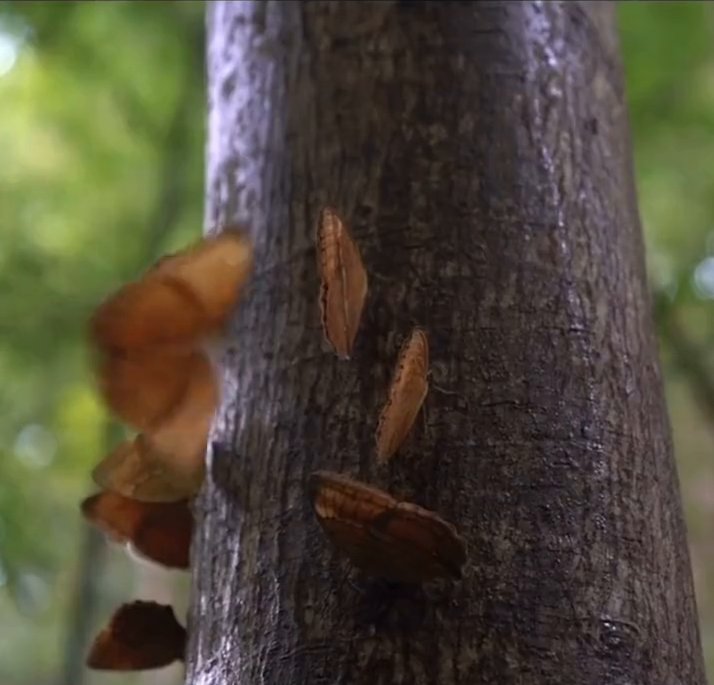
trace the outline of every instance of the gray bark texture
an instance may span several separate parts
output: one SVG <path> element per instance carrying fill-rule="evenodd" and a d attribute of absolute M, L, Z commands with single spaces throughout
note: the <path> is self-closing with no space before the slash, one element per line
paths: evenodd
<path fill-rule="evenodd" d="M 193 593 L 186 681 L 194 685 L 505 685 L 695 685 L 705 683 L 686 537 L 645 275 L 614 7 L 609 4 L 521 2 L 245 2 L 208 3 L 209 120 L 207 225 L 239 220 L 250 226 L 256 245 L 255 274 L 237 310 L 225 359 L 225 397 L 213 429 L 207 482 L 196 504 L 199 523 L 193 550 Z M 327 543 L 304 492 L 307 475 L 317 468 L 343 472 L 429 508 L 456 524 L 467 541 L 469 557 L 463 581 L 429 583 L 408 612 L 396 602 L 375 625 L 361 611 L 374 590 Z M 331 204 L 346 217 L 369 272 L 369 292 L 352 360 L 340 362 L 322 339 L 314 231 L 322 205 Z M 374 431 L 399 346 L 414 324 L 427 329 L 431 348 L 431 388 L 422 414 L 400 454 L 384 468 L 375 461 Z"/>

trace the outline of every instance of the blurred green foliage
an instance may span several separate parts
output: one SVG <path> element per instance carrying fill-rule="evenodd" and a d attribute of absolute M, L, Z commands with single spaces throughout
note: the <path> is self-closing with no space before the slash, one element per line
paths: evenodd
<path fill-rule="evenodd" d="M 154 258 L 196 239 L 202 225 L 203 189 L 203 148 L 206 106 L 204 76 L 204 6 L 198 2 L 19 2 L 0 4 L 0 225 L 3 229 L 0 256 L 0 434 L 0 585 L 0 681 L 5 685 L 58 684 L 71 673 L 68 635 L 82 593 L 80 567 L 88 550 L 97 556 L 97 546 L 88 545 L 88 527 L 78 517 L 78 502 L 93 490 L 89 475 L 92 466 L 117 438 L 93 390 L 84 338 L 87 318 L 93 307 L 118 284 L 139 274 Z M 91 632 L 95 631 L 116 605 L 146 591 L 147 571 L 137 570 L 121 553 L 106 565 Z M 86 683 L 112 682 L 112 675 L 82 673 Z M 152 582 L 172 584 L 171 578 Z"/>
<path fill-rule="evenodd" d="M 97 548 L 79 518 L 77 504 L 92 489 L 88 471 L 118 436 L 94 393 L 84 342 L 85 322 L 93 306 L 120 283 L 138 274 L 156 257 L 194 240 L 202 226 L 205 114 L 203 4 L 199 2 L 5 2 L 0 4 L 0 219 L 2 242 L 0 263 L 0 446 L 0 681 L 5 685 L 68 685 L 73 647 L 67 631 L 81 628 L 77 610 L 90 588 L 83 570 L 89 553 L 102 568 L 101 590 L 90 626 L 81 629 L 93 633 L 116 605 L 143 592 L 171 593 L 176 580 L 135 567 L 122 552 Z M 710 448 L 714 431 L 714 316 L 714 172 L 714 3 L 637 3 L 618 5 L 649 272 L 654 289 L 669 403 L 685 499 L 703 635 L 710 671 L 714 673 L 714 547 L 709 538 L 709 523 L 714 513 L 714 461 Z M 111 675 L 82 672 L 87 685 L 114 682 Z M 179 682 L 177 672 L 148 676 L 144 682 Z M 76 646 L 84 656 L 86 634 Z M 121 676 L 126 684 L 140 680 Z"/>

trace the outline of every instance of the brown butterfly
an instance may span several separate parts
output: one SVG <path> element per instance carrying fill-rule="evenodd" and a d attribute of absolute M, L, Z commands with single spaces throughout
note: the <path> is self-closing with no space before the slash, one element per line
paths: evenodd
<path fill-rule="evenodd" d="M 189 556 L 193 523 L 193 517 L 187 500 L 170 503 L 146 503 L 124 497 L 116 493 L 105 491 L 86 498 L 81 504 L 81 510 L 85 518 L 105 533 L 110 539 L 120 544 L 127 544 L 142 556 L 170 568 L 185 569 L 189 567 Z"/>
<path fill-rule="evenodd" d="M 143 434 L 141 454 L 150 454 L 153 471 L 161 467 L 165 479 L 191 482 L 202 473 L 207 437 L 219 399 L 219 382 L 206 350 L 207 343 L 223 332 L 234 305 L 251 272 L 253 256 L 252 246 L 245 233 L 230 228 L 218 235 L 206 237 L 193 247 L 161 259 L 138 280 L 122 287 L 97 308 L 90 322 L 90 339 L 97 354 L 96 369 L 100 393 L 109 408 L 118 418 Z"/>
<path fill-rule="evenodd" d="M 319 297 L 324 335 L 340 358 L 349 360 L 359 325 L 368 285 L 367 276 L 360 253 L 345 224 L 334 209 L 324 208 L 320 215 L 317 236 L 319 258 L 318 265 L 321 278 L 320 297 Z"/>
<path fill-rule="evenodd" d="M 309 481 L 309 491 L 316 516 L 324 531 L 336 547 L 348 556 L 355 565 L 367 573 L 391 581 L 418 583 L 441 577 L 461 578 L 461 568 L 466 560 L 465 544 L 453 525 L 445 521 L 436 514 L 417 505 L 399 501 L 383 491 L 337 473 L 319 471 L 312 474 Z"/>
<path fill-rule="evenodd" d="M 421 328 L 415 328 L 400 351 L 387 399 L 380 415 L 376 431 L 377 461 L 383 463 L 387 461 L 396 453 L 408 434 L 428 392 L 427 378 L 429 363 L 429 349 L 427 335 Z"/>
<path fill-rule="evenodd" d="M 245 284 L 252 268 L 252 246 L 246 234 L 234 227 L 217 234 L 205 237 L 194 246 L 175 254 L 162 258 L 137 281 L 125 285 L 98 307 L 90 323 L 90 335 L 99 350 L 105 353 L 140 352 L 151 348 L 184 350 L 193 349 L 198 341 L 222 332 L 240 291 Z"/>
<path fill-rule="evenodd" d="M 193 427 L 200 432 L 210 421 L 219 400 L 218 385 L 215 372 L 206 354 L 202 350 L 178 351 L 172 348 L 162 349 L 150 348 L 133 353 L 117 353 L 106 356 L 97 363 L 97 372 L 100 392 L 110 408 L 118 417 L 136 430 L 151 433 L 157 432 L 169 422 L 184 414 L 188 414 Z"/>
<path fill-rule="evenodd" d="M 92 669 L 118 671 L 130 671 L 152 669 L 166 666 L 177 660 L 184 660 L 186 641 L 186 631 L 178 622 L 171 607 L 148 601 L 135 601 L 123 605 L 114 613 L 107 627 L 100 632 L 92 645 L 87 658 L 87 666 Z"/>
<path fill-rule="evenodd" d="M 195 453 L 192 460 L 172 460 L 171 456 L 159 454 L 146 436 L 140 434 L 131 441 L 123 441 L 93 469 L 92 476 L 95 483 L 104 489 L 143 502 L 173 502 L 193 497 L 198 493 L 205 477 L 204 445 L 199 452 Z"/>

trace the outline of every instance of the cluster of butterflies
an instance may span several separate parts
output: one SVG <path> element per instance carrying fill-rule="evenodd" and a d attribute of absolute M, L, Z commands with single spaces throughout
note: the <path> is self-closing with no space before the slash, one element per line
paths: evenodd
<path fill-rule="evenodd" d="M 137 433 L 133 439 L 122 442 L 93 469 L 93 479 L 102 490 L 81 502 L 82 515 L 116 543 L 124 544 L 141 557 L 172 569 L 188 569 L 193 522 L 190 502 L 200 489 L 205 475 L 205 457 L 208 435 L 220 395 L 220 380 L 213 358 L 237 299 L 252 270 L 253 250 L 246 233 L 231 227 L 183 251 L 160 259 L 139 280 L 126 284 L 101 303 L 91 318 L 89 332 L 99 393 L 113 415 Z M 146 600 L 121 605 L 93 642 L 86 663 L 92 669 L 120 671 L 158 668 L 184 658 L 187 631 L 178 621 L 171 607 Z"/>
<path fill-rule="evenodd" d="M 412 503 L 397 500 L 386 492 L 342 474 L 319 470 L 311 475 L 308 488 L 316 516 L 330 541 L 364 572 L 389 581 L 415 584 L 442 577 L 460 578 L 462 567 L 466 560 L 465 544 L 454 526 L 433 512 Z M 321 212 L 318 230 L 319 265 L 321 279 L 320 302 L 324 335 L 341 359 L 350 359 L 367 293 L 367 276 L 359 251 L 344 222 L 333 209 L 327 208 Z M 427 334 L 417 326 L 411 333 L 399 352 L 387 399 L 380 414 L 376 431 L 376 459 L 381 465 L 387 462 L 397 453 L 410 431 L 428 393 L 429 351 Z"/>
<path fill-rule="evenodd" d="M 89 325 L 99 392 L 110 411 L 138 435 L 119 444 L 92 472 L 100 491 L 81 502 L 82 515 L 116 543 L 124 544 L 142 557 L 170 568 L 188 569 L 193 525 L 191 502 L 204 481 L 207 439 L 220 396 L 220 383 L 212 350 L 220 349 L 226 326 L 253 268 L 253 247 L 246 233 L 230 227 L 187 249 L 159 260 L 138 280 L 122 286 L 96 309 Z M 395 582 L 418 583 L 441 577 L 459 578 L 466 559 L 465 544 L 453 526 L 435 513 L 342 474 L 319 470 L 311 475 L 307 489 L 318 521 L 331 542 L 363 572 Z M 350 359 L 367 293 L 367 274 L 358 249 L 339 213 L 326 207 L 320 214 L 317 235 L 322 324 L 325 337 L 340 359 Z M 92 644 L 86 663 L 91 669 L 140 670 L 161 667 L 185 658 L 186 632 L 169 606 L 149 601 L 136 601 L 120 606 Z M 428 392 L 429 349 L 425 331 L 416 327 L 400 350 L 389 392 L 376 429 L 376 459 L 383 464 L 394 456 L 409 433 Z"/>

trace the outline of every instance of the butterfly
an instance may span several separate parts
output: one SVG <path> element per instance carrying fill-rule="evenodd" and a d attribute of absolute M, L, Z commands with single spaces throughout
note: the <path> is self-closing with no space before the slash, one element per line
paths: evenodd
<path fill-rule="evenodd" d="M 173 502 L 193 497 L 198 493 L 205 477 L 205 461 L 203 457 L 205 446 L 193 454 L 193 459 L 172 462 L 171 456 L 158 453 L 146 436 L 140 433 L 132 440 L 123 441 L 93 469 L 92 476 L 95 483 L 104 489 L 143 502 Z M 190 451 L 183 454 L 191 455 Z"/>
<path fill-rule="evenodd" d="M 377 460 L 382 463 L 386 462 L 396 453 L 408 434 L 424 401 L 428 391 L 427 377 L 429 364 L 429 348 L 426 333 L 420 328 L 415 328 L 400 350 L 390 387 L 387 400 L 381 412 L 376 431 Z"/>
<path fill-rule="evenodd" d="M 177 660 L 184 660 L 186 641 L 186 630 L 177 620 L 171 607 L 154 602 L 138 600 L 121 606 L 113 615 L 108 624 L 96 637 L 90 649 L 86 662 L 89 668 L 100 670 L 121 671 L 132 671 L 159 668 L 168 665 Z"/>
<path fill-rule="evenodd" d="M 133 353 L 155 349 L 192 350 L 202 338 L 221 332 L 227 322 L 240 290 L 244 287 L 252 267 L 252 245 L 246 234 L 239 229 L 229 228 L 220 233 L 205 237 L 195 245 L 180 252 L 160 258 L 139 280 L 124 285 L 97 308 L 90 322 L 90 336 L 100 350 L 106 353 Z"/>
<path fill-rule="evenodd" d="M 170 568 L 185 569 L 189 567 L 189 556 L 193 524 L 193 517 L 187 500 L 168 503 L 149 503 L 137 501 L 109 491 L 105 491 L 93 495 L 85 499 L 80 506 L 82 514 L 88 521 L 96 526 L 115 542 L 128 545 L 141 556 Z"/>
<path fill-rule="evenodd" d="M 465 544 L 453 525 L 447 522 L 436 514 L 415 504 L 399 501 L 386 492 L 340 474 L 318 470 L 309 477 L 308 489 L 316 516 L 325 533 L 335 546 L 349 557 L 354 564 L 368 574 L 388 580 L 409 583 L 419 583 L 441 577 L 461 578 L 461 568 L 466 560 Z"/>
<path fill-rule="evenodd" d="M 319 300 L 323 330 L 325 337 L 340 358 L 349 360 L 359 326 L 368 286 L 367 275 L 359 250 L 352 238 L 344 222 L 333 208 L 324 208 L 320 214 L 318 225 L 317 238 L 319 260 L 318 264 L 321 280 Z"/>

